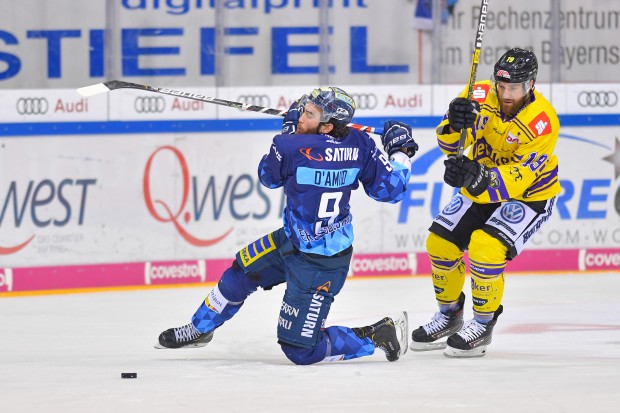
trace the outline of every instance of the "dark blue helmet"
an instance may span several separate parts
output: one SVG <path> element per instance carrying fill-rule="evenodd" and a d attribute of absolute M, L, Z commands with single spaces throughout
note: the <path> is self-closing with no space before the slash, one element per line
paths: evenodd
<path fill-rule="evenodd" d="M 351 122 L 356 108 L 354 100 L 343 90 L 337 87 L 322 87 L 313 90 L 307 100 L 319 107 L 322 111 L 320 121 L 322 123 L 328 122 L 332 119 L 337 123 L 346 125 Z"/>

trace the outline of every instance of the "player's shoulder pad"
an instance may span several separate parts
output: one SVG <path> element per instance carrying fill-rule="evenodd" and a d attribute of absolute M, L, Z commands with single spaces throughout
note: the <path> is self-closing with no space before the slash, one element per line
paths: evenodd
<path fill-rule="evenodd" d="M 369 139 L 369 135 L 365 132 L 352 128 L 348 128 L 349 130 L 349 134 L 342 139 L 346 139 L 351 138 L 360 139 Z"/>

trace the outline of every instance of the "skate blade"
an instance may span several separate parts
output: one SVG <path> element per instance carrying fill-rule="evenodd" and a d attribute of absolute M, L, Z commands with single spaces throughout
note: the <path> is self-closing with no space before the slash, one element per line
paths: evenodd
<path fill-rule="evenodd" d="M 471 350 L 462 350 L 447 346 L 444 351 L 444 356 L 451 358 L 465 358 L 482 357 L 486 355 L 486 350 L 487 346 L 483 345 L 478 347 Z"/>
<path fill-rule="evenodd" d="M 410 346 L 410 350 L 418 352 L 427 351 L 442 350 L 446 348 L 447 344 L 444 340 L 444 342 L 435 342 L 425 343 L 412 341 Z"/>
<path fill-rule="evenodd" d="M 406 311 L 403 311 L 400 316 L 393 320 L 397 329 L 398 338 L 400 349 L 399 358 L 407 352 L 408 346 L 408 339 L 409 335 L 408 328 L 408 315 Z"/>
<path fill-rule="evenodd" d="M 191 344 L 180 347 L 170 348 L 172 347 L 165 347 L 158 343 L 154 344 L 154 348 L 159 349 L 171 350 L 187 348 L 195 348 L 204 347 L 209 343 L 199 343 Z"/>

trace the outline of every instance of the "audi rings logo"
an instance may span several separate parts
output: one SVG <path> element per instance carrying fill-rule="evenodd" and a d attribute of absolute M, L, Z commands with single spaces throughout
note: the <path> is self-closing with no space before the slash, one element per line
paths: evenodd
<path fill-rule="evenodd" d="M 153 96 L 143 97 L 137 97 L 134 102 L 134 107 L 137 113 L 162 113 L 166 107 L 166 103 L 163 97 Z"/>
<path fill-rule="evenodd" d="M 270 99 L 268 95 L 262 94 L 250 94 L 248 95 L 239 95 L 237 99 L 238 102 L 249 105 L 265 107 L 270 107 L 271 105 Z"/>
<path fill-rule="evenodd" d="M 43 115 L 47 113 L 49 108 L 49 104 L 47 98 L 37 97 L 29 97 L 25 98 L 19 98 L 17 102 L 16 107 L 17 112 L 21 115 Z"/>
<path fill-rule="evenodd" d="M 578 104 L 582 107 L 615 107 L 618 103 L 618 94 L 614 91 L 581 91 L 578 95 L 577 100 Z"/>
<path fill-rule="evenodd" d="M 350 95 L 356 103 L 356 109 L 369 110 L 375 109 L 378 104 L 378 98 L 375 94 L 369 93 L 354 93 Z"/>

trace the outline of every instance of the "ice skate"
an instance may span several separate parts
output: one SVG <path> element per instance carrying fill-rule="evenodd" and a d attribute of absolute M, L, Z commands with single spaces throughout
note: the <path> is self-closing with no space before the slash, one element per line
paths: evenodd
<path fill-rule="evenodd" d="M 401 355 L 405 354 L 407 350 L 408 332 L 408 319 L 407 312 L 403 311 L 399 316 L 393 319 L 389 317 L 385 317 L 380 321 L 369 326 L 358 328 L 352 328 L 359 338 L 369 337 L 378 349 L 379 348 L 385 352 L 388 361 L 395 361 L 399 359 Z"/>
<path fill-rule="evenodd" d="M 485 355 L 487 346 L 492 342 L 492 332 L 499 316 L 504 308 L 500 305 L 498 309 L 494 314 L 493 319 L 486 324 L 479 323 L 474 319 L 467 322 L 460 331 L 450 336 L 447 341 L 447 346 L 443 352 L 446 357 L 462 358 L 471 357 L 481 357 Z"/>
<path fill-rule="evenodd" d="M 154 348 L 163 349 L 189 348 L 196 347 L 205 347 L 212 339 L 213 335 L 213 331 L 206 333 L 201 333 L 196 329 L 192 323 L 177 328 L 173 328 L 166 330 L 159 335 L 158 342 Z"/>
<path fill-rule="evenodd" d="M 459 297 L 456 309 L 444 313 L 440 312 L 435 313 L 431 321 L 413 331 L 412 335 L 411 350 L 416 351 L 426 351 L 443 349 L 447 346 L 445 341 L 437 342 L 441 338 L 447 337 L 455 333 L 461 329 L 463 325 L 463 310 L 465 298 L 464 292 Z"/>

